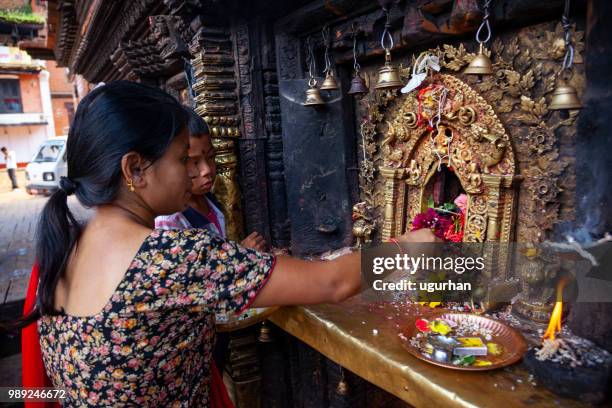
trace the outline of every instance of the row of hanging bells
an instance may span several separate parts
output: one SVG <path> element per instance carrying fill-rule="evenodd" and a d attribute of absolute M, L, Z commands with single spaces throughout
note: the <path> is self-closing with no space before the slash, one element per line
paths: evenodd
<path fill-rule="evenodd" d="M 574 51 L 570 36 L 569 7 L 570 0 L 565 0 L 565 9 L 562 19 L 565 38 L 566 53 L 562 69 L 558 77 L 549 108 L 555 110 L 581 109 L 582 105 L 577 95 L 576 89 L 569 84 L 574 56 Z M 386 20 L 380 44 L 385 51 L 385 64 L 379 69 L 377 82 L 374 88 L 378 90 L 394 90 L 402 87 L 403 85 L 398 68 L 391 63 L 391 50 L 393 46 L 393 39 L 389 30 L 390 26 L 390 20 L 388 10 L 385 5 L 383 9 Z M 485 0 L 483 20 L 476 34 L 476 39 L 479 44 L 479 50 L 477 55 L 468 65 L 464 71 L 464 74 L 481 76 L 494 74 L 493 65 L 485 50 L 485 44 L 491 39 L 490 12 L 490 6 L 491 0 Z M 322 35 L 325 45 L 326 76 L 319 89 L 316 85 L 316 80 L 312 74 L 312 69 L 309 68 L 310 74 L 309 88 L 306 92 L 306 100 L 303 106 L 318 106 L 326 103 L 321 96 L 319 90 L 338 90 L 339 86 L 329 59 L 329 27 L 324 27 Z M 353 45 L 354 73 L 348 94 L 358 97 L 368 93 L 369 89 L 365 79 L 360 72 L 360 67 L 356 58 L 356 41 L 357 31 L 353 26 Z M 310 46 L 311 67 L 313 63 L 314 57 Z M 486 37 L 482 38 L 484 30 L 486 30 Z"/>
<path fill-rule="evenodd" d="M 325 46 L 325 52 L 324 56 L 325 60 L 325 77 L 319 88 L 317 88 L 317 82 L 314 76 L 313 71 L 315 70 L 314 63 L 314 54 L 310 37 L 308 40 L 310 64 L 309 67 L 309 73 L 310 77 L 309 82 L 309 87 L 306 92 L 306 98 L 303 104 L 305 106 L 318 106 L 326 104 L 325 100 L 321 97 L 320 90 L 332 91 L 340 89 L 340 88 L 330 61 L 329 54 L 330 43 L 329 38 L 329 27 L 325 26 L 322 30 L 323 43 Z"/>
<path fill-rule="evenodd" d="M 319 88 L 316 87 L 316 80 L 309 82 L 309 87 L 306 92 L 306 98 L 303 104 L 305 106 L 318 106 L 326 104 L 325 100 L 321 97 L 320 90 L 325 90 L 329 91 L 334 90 L 338 90 L 339 86 L 335 76 L 332 70 L 326 74 L 326 76 L 324 80 Z"/>
<path fill-rule="evenodd" d="M 318 106 L 326 103 L 321 96 L 319 90 L 338 90 L 339 86 L 329 60 L 329 55 L 328 28 L 324 26 L 322 34 L 325 47 L 326 76 L 319 89 L 316 86 L 316 80 L 312 74 L 314 54 L 312 48 L 309 38 L 309 54 L 311 61 L 309 68 L 310 78 L 309 83 L 309 87 L 306 92 L 306 99 L 303 106 Z M 374 88 L 378 90 L 394 90 L 402 87 L 403 85 L 398 68 L 392 64 L 390 51 L 393 47 L 393 39 L 389 30 L 390 24 L 388 9 L 383 7 L 386 18 L 385 26 L 381 40 L 381 45 L 385 52 L 385 64 L 379 69 L 377 82 Z M 369 92 L 369 88 L 365 79 L 361 74 L 359 64 L 356 58 L 356 46 L 357 30 L 353 25 L 353 46 L 354 74 L 347 94 L 357 97 L 363 96 Z"/>
<path fill-rule="evenodd" d="M 570 0 L 565 0 L 565 7 L 562 22 L 566 52 L 561 71 L 558 76 L 556 87 L 553 91 L 551 102 L 549 106 L 549 110 L 564 110 L 581 109 L 582 105 L 578 97 L 576 89 L 568 83 L 571 76 L 571 68 L 574 58 L 574 49 L 571 40 L 571 36 L 570 32 L 571 26 L 569 18 Z M 485 44 L 491 39 L 491 29 L 489 21 L 490 14 L 489 11 L 491 0 L 486 0 L 484 4 L 484 12 L 483 20 L 476 34 L 476 39 L 479 44 L 479 52 L 464 71 L 465 74 L 476 75 L 480 76 L 493 74 L 493 65 L 489 57 L 485 52 Z M 487 29 L 487 37 L 482 40 L 481 36 L 484 29 Z"/>

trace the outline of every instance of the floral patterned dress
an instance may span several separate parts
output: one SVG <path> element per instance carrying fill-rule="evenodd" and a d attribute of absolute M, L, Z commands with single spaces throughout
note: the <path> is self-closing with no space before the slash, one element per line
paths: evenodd
<path fill-rule="evenodd" d="M 43 359 L 50 378 L 56 387 L 65 387 L 68 391 L 64 405 L 69 406 L 208 407 L 210 380 L 210 361 L 215 338 L 214 323 L 215 313 L 231 312 L 240 313 L 250 305 L 274 269 L 275 258 L 240 246 L 201 229 L 154 231 L 145 240 L 115 292 L 101 312 L 92 316 L 80 317 L 63 314 L 55 316 L 43 316 L 38 322 Z"/>

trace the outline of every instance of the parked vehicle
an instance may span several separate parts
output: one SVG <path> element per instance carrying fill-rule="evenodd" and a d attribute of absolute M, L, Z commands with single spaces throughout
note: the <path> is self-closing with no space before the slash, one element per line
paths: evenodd
<path fill-rule="evenodd" d="M 26 167 L 26 191 L 30 194 L 39 194 L 50 195 L 59 188 L 59 183 L 60 177 L 67 175 L 66 151 L 66 146 L 67 136 L 62 136 L 44 141 L 40 146 L 37 152 L 30 163 Z"/>

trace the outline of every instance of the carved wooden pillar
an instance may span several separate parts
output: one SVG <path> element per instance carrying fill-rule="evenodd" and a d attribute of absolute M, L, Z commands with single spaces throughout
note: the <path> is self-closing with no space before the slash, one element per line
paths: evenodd
<path fill-rule="evenodd" d="M 263 101 L 265 113 L 265 131 L 267 138 L 265 145 L 266 165 L 268 184 L 269 221 L 272 246 L 278 248 L 287 248 L 290 244 L 289 221 L 287 207 L 287 198 L 283 159 L 283 145 L 277 68 L 276 61 L 275 42 L 272 25 L 263 21 L 256 21 L 260 31 L 259 39 L 261 41 L 258 48 L 261 67 Z"/>
<path fill-rule="evenodd" d="M 238 89 L 239 105 L 242 127 L 242 137 L 239 142 L 240 162 L 240 182 L 244 198 L 243 202 L 246 228 L 245 234 L 257 231 L 270 243 L 268 192 L 266 177 L 265 154 L 266 132 L 264 122 L 265 113 L 263 100 L 260 50 L 263 45 L 259 39 L 260 25 L 241 21 L 232 25 L 237 64 L 236 68 L 239 80 Z"/>
<path fill-rule="evenodd" d="M 204 25 L 200 19 L 196 19 L 193 24 L 196 32 L 190 45 L 190 51 L 193 56 L 192 63 L 194 71 L 194 85 L 196 110 L 205 120 L 209 126 L 213 140 L 213 144 L 217 150 L 216 160 L 217 166 L 217 176 L 213 189 L 221 204 L 226 220 L 227 237 L 236 241 L 243 237 L 243 218 L 240 189 L 237 174 L 237 166 L 236 139 L 241 135 L 238 111 L 238 101 L 235 93 L 236 81 L 234 70 L 234 57 L 229 28 L 223 25 Z"/>
<path fill-rule="evenodd" d="M 392 237 L 402 234 L 405 222 L 405 205 L 406 185 L 403 181 L 406 174 L 405 169 L 401 169 L 386 167 L 382 167 L 378 170 L 385 179 L 385 202 L 384 217 L 382 231 L 382 239 L 387 240 Z"/>

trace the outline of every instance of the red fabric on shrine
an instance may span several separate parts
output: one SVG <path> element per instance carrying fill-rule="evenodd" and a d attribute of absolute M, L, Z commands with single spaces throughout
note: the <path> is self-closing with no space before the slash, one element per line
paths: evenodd
<path fill-rule="evenodd" d="M 39 336 L 36 322 L 35 322 L 22 329 L 22 387 L 54 387 L 46 373 L 40 347 Z M 213 360 L 211 366 L 210 408 L 235 408 L 224 385 L 223 380 Z M 24 306 L 24 315 L 28 314 L 35 307 L 39 275 L 38 265 L 35 262 L 32 269 Z M 57 402 L 24 402 L 24 408 L 59 408 L 62 406 Z"/>
<path fill-rule="evenodd" d="M 52 387 L 53 385 L 47 375 L 42 358 L 36 321 L 22 329 L 22 387 Z M 36 297 L 39 274 L 38 265 L 35 263 L 32 268 L 30 279 L 24 306 L 24 316 L 32 311 L 36 303 Z M 24 408 L 59 408 L 61 405 L 57 402 L 24 402 Z"/>

